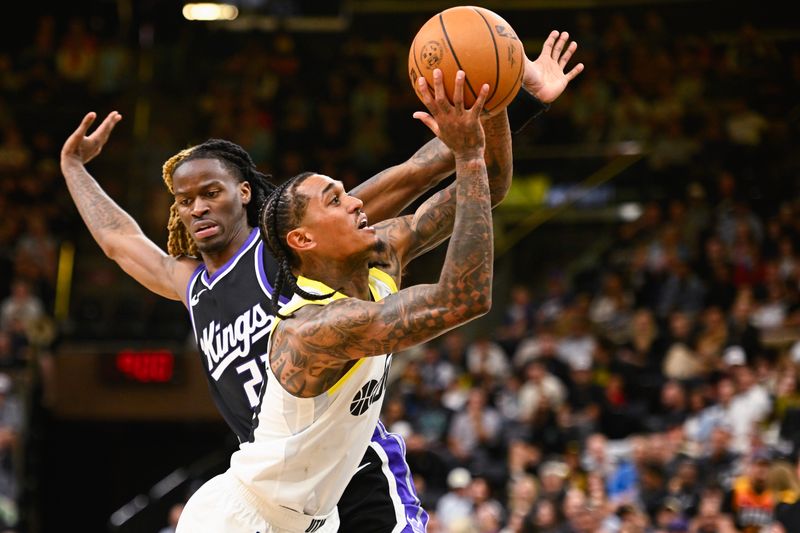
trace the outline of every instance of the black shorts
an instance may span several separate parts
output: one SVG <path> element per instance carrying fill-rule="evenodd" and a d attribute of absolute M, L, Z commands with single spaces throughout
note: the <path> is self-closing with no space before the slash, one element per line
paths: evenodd
<path fill-rule="evenodd" d="M 405 460 L 405 444 L 399 435 L 388 433 L 380 422 L 356 472 L 353 476 L 338 504 L 338 511 L 340 519 L 340 532 L 346 533 L 422 533 L 426 531 L 428 515 L 422 508 L 414 487 L 409 467 Z"/>

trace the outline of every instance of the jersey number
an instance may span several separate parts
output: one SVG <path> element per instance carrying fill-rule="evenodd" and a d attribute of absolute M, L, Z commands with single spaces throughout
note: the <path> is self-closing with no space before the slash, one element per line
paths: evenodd
<path fill-rule="evenodd" d="M 238 374 L 249 373 L 250 377 L 243 385 L 246 394 L 251 407 L 254 408 L 259 404 L 260 386 L 263 382 L 263 374 L 259 366 L 258 360 L 264 365 L 266 362 L 266 354 L 262 354 L 257 360 L 252 359 L 236 368 Z"/>

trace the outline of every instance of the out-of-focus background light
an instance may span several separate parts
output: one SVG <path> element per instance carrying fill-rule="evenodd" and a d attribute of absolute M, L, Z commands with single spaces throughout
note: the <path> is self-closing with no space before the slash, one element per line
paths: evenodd
<path fill-rule="evenodd" d="M 183 6 L 182 13 L 187 20 L 198 21 L 234 20 L 238 17 L 239 11 L 237 7 L 231 4 L 215 3 L 188 3 Z"/>

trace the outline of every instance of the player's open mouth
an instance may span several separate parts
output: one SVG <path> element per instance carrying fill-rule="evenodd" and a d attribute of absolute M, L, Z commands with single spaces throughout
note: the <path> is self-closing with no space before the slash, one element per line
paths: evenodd
<path fill-rule="evenodd" d="M 218 234 L 218 226 L 213 223 L 198 223 L 194 225 L 194 232 L 195 238 L 200 239 L 204 239 L 212 236 Z"/>
<path fill-rule="evenodd" d="M 374 228 L 368 225 L 368 221 L 367 216 L 364 212 L 359 212 L 356 222 L 357 229 L 361 230 L 366 229 L 373 230 Z"/>

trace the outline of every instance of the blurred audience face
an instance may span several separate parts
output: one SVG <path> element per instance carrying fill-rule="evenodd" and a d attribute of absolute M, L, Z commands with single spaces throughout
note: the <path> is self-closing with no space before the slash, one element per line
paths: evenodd
<path fill-rule="evenodd" d="M 712 430 L 710 437 L 710 454 L 713 456 L 719 456 L 724 454 L 728 451 L 731 439 L 731 434 L 729 430 L 725 428 L 717 427 Z"/>

